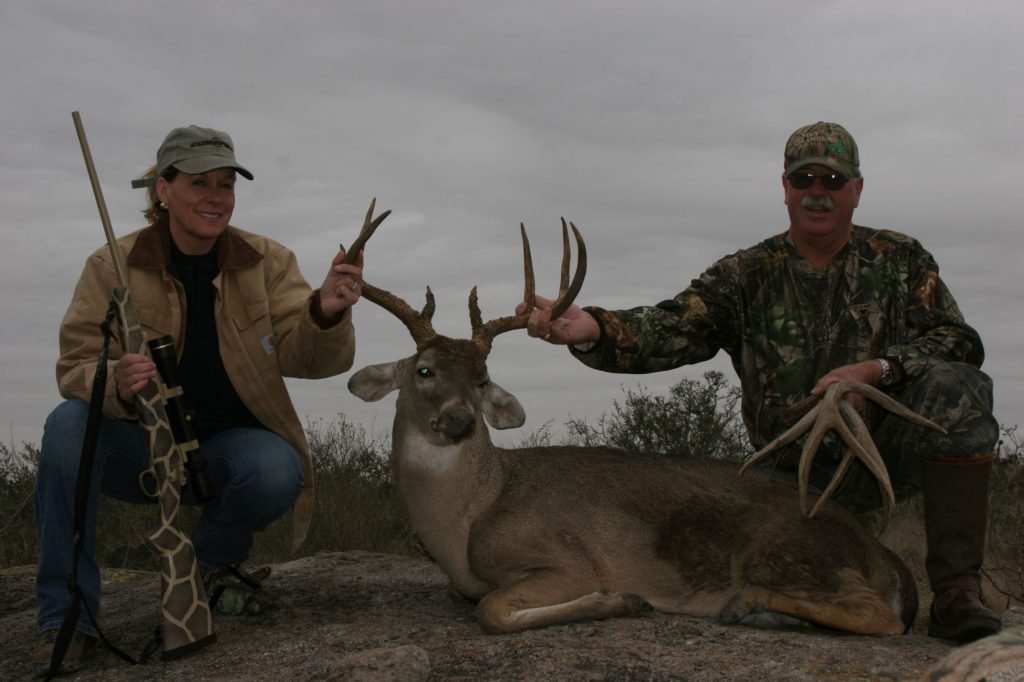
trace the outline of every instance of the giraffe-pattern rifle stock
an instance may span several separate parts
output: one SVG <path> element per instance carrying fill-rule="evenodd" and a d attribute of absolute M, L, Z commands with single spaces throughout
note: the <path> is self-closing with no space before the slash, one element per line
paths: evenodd
<path fill-rule="evenodd" d="M 158 377 L 150 381 L 134 396 L 134 406 L 139 423 L 145 434 L 151 467 L 140 476 L 140 485 L 146 493 L 157 498 L 160 511 L 160 526 L 146 538 L 147 545 L 158 554 L 161 573 L 162 659 L 173 659 L 215 642 L 211 611 L 197 564 L 194 546 L 188 536 L 180 531 L 177 523 L 181 500 L 181 487 L 185 481 L 185 448 L 190 445 L 175 442 L 165 406 L 168 397 L 166 388 Z M 149 354 L 134 303 L 125 287 L 115 287 L 113 294 L 122 330 L 121 341 L 125 353 Z"/>

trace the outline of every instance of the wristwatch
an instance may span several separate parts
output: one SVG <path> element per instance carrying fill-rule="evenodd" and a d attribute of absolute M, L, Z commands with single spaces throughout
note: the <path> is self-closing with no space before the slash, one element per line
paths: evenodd
<path fill-rule="evenodd" d="M 882 358 L 877 358 L 881 366 L 881 374 L 879 380 L 879 386 L 882 388 L 886 388 L 895 383 L 896 378 L 892 363 L 886 359 Z"/>

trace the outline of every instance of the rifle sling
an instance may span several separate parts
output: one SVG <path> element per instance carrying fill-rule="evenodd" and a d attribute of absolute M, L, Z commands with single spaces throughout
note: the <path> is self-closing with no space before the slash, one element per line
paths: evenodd
<path fill-rule="evenodd" d="M 153 641 L 147 644 L 138 661 L 112 644 L 103 633 L 94 615 L 85 600 L 77 579 L 78 567 L 84 545 L 86 512 L 102 415 L 107 376 L 107 364 L 110 340 L 113 335 L 111 325 L 117 311 L 116 302 L 112 297 L 105 318 L 100 327 L 103 334 L 103 343 L 98 357 L 92 390 L 75 491 L 72 561 L 68 581 L 68 588 L 72 595 L 72 602 L 55 640 L 49 667 L 44 679 L 49 681 L 58 674 L 75 632 L 82 605 L 104 645 L 125 661 L 133 665 L 144 663 L 156 648 Z M 160 637 L 159 626 L 155 638 L 158 644 Z"/>

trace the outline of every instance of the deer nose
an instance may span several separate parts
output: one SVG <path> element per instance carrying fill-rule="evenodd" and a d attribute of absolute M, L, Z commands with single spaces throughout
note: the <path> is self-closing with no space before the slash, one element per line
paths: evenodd
<path fill-rule="evenodd" d="M 443 410 L 438 416 L 431 420 L 430 425 L 435 432 L 445 435 L 454 443 L 462 441 L 473 433 L 475 426 L 475 416 L 473 412 L 463 405 L 449 407 Z"/>

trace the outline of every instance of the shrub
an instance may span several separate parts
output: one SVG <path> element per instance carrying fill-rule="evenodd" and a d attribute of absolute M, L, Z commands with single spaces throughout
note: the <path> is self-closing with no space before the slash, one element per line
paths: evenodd
<path fill-rule="evenodd" d="M 316 476 L 316 499 L 312 523 L 306 540 L 300 550 L 305 556 L 321 550 L 340 551 L 356 549 L 391 553 L 410 554 L 416 552 L 416 543 L 394 481 L 389 461 L 390 441 L 386 434 L 368 432 L 361 426 L 347 421 L 340 413 L 337 420 L 329 423 L 320 420 L 307 423 L 306 431 Z M 258 536 L 253 558 L 255 563 L 267 563 L 293 558 L 291 551 L 291 517 L 290 513 Z"/>
<path fill-rule="evenodd" d="M 21 449 L 0 442 L 0 567 L 17 565 L 34 564 L 38 558 L 38 542 L 35 520 L 34 493 L 35 474 L 38 460 L 38 450 L 31 444 L 23 443 Z"/>
<path fill-rule="evenodd" d="M 354 549 L 409 554 L 418 550 L 395 485 L 387 458 L 390 448 L 387 435 L 370 434 L 341 415 L 334 422 L 315 421 L 306 427 L 316 474 L 317 496 L 309 536 L 299 552 L 304 555 L 321 550 L 337 551 Z M 0 567 L 37 563 L 39 550 L 34 507 L 34 486 L 39 450 L 25 443 L 20 451 L 0 442 Z M 103 496 L 97 517 L 97 560 L 105 567 L 155 569 L 157 556 L 144 545 L 144 537 L 155 530 L 159 521 L 156 505 L 134 505 Z M 291 512 L 257 535 L 252 557 L 253 563 L 271 563 L 296 558 L 291 551 Z M 182 530 L 190 530 L 199 519 L 200 508 L 184 506 L 178 511 Z"/>
<path fill-rule="evenodd" d="M 705 372 L 701 380 L 684 378 L 670 388 L 668 396 L 653 395 L 646 388 L 626 389 L 624 401 L 613 401 L 613 412 L 600 417 L 595 427 L 583 420 L 574 419 L 567 423 L 570 443 L 584 445 L 607 445 L 633 452 L 705 456 L 718 459 L 742 459 L 752 453 L 737 407 L 741 396 L 739 388 L 729 384 L 722 372 L 712 370 Z"/>

